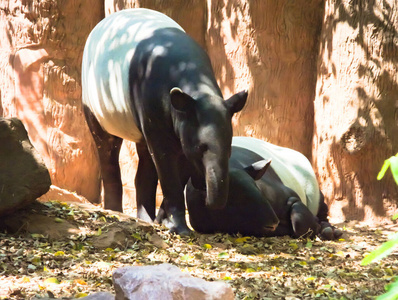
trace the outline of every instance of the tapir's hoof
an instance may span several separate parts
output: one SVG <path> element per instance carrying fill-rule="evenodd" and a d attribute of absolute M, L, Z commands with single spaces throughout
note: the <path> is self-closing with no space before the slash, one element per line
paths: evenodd
<path fill-rule="evenodd" d="M 334 228 L 334 237 L 335 239 L 339 239 L 343 234 L 343 233 L 344 232 L 339 229 Z"/>
<path fill-rule="evenodd" d="M 333 229 L 331 227 L 327 227 L 323 229 L 320 233 L 321 238 L 327 240 L 334 240 L 334 238 Z"/>
<path fill-rule="evenodd" d="M 192 232 L 188 227 L 186 223 L 182 221 L 178 222 L 180 220 L 173 219 L 175 220 L 170 220 L 170 218 L 163 218 L 162 222 L 161 220 L 162 225 L 163 225 L 168 228 L 171 233 L 175 233 L 181 236 L 189 236 Z M 157 217 L 157 221 L 159 221 L 158 219 Z"/>
<path fill-rule="evenodd" d="M 323 239 L 328 240 L 332 240 L 339 239 L 343 234 L 343 232 L 339 229 L 338 229 L 333 226 L 328 222 L 323 221 L 322 223 L 321 221 L 321 228 L 320 237 Z"/>
<path fill-rule="evenodd" d="M 192 232 L 187 226 L 174 226 L 169 229 L 169 230 L 171 233 L 175 233 L 181 236 L 189 236 L 193 233 Z"/>

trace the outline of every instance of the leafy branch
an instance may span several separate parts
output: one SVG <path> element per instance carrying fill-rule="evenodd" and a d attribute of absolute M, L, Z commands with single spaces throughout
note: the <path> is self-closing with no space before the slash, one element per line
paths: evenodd
<path fill-rule="evenodd" d="M 389 240 L 384 243 L 378 248 L 373 251 L 362 260 L 361 265 L 365 266 L 373 262 L 375 262 L 389 255 L 398 245 L 398 233 L 396 233 Z M 384 161 L 384 163 L 379 173 L 378 172 L 377 180 L 381 180 L 384 176 L 388 169 L 390 168 L 394 179 L 398 186 L 398 152 L 397 154 Z M 386 287 L 387 292 L 377 297 L 377 300 L 392 300 L 398 298 L 398 281 L 396 278 L 395 281 L 388 285 Z M 392 217 L 392 221 L 398 219 L 398 214 L 396 214 Z"/>

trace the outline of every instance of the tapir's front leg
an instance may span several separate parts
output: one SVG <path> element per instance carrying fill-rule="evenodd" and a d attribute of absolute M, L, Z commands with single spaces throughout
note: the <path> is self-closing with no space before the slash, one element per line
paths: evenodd
<path fill-rule="evenodd" d="M 292 227 L 294 233 L 293 236 L 297 238 L 304 236 L 314 237 L 319 233 L 320 227 L 317 221 L 317 219 L 301 201 L 298 197 L 290 197 L 287 202 L 288 207 L 290 207 L 290 216 Z"/>
<path fill-rule="evenodd" d="M 142 220 L 149 222 L 153 222 L 155 218 L 156 210 L 156 193 L 158 178 L 156 168 L 151 156 L 148 150 L 146 143 L 136 143 L 136 147 L 139 158 L 138 166 L 136 175 L 135 179 L 136 195 L 137 213 L 137 217 Z"/>
<path fill-rule="evenodd" d="M 161 210 L 157 220 L 161 221 L 169 228 L 171 232 L 175 232 L 182 235 L 189 235 L 191 232 L 186 223 L 185 214 L 185 204 L 184 191 L 185 185 L 181 179 L 181 174 L 178 169 L 178 159 L 176 155 L 161 153 L 162 154 L 154 152 L 154 157 L 157 170 L 164 198 L 161 206 Z"/>
<path fill-rule="evenodd" d="M 190 177 L 191 172 L 190 171 L 192 167 L 186 159 L 185 156 L 180 156 L 180 160 L 178 164 L 178 170 L 181 184 L 183 188 L 187 186 L 187 183 Z M 160 224 L 163 224 L 168 222 L 168 217 L 165 208 L 165 202 L 163 201 L 159 209 L 158 213 L 156 217 L 156 222 Z M 205 198 L 203 198 L 204 202 Z"/>

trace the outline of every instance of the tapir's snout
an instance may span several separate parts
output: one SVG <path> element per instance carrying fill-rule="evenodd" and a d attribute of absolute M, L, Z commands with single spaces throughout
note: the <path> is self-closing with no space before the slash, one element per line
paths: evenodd
<path fill-rule="evenodd" d="M 279 219 L 278 221 L 274 221 L 274 223 L 270 225 L 267 225 L 269 224 L 263 226 L 263 230 L 267 233 L 269 233 L 274 232 L 277 228 L 279 224 Z"/>
<path fill-rule="evenodd" d="M 272 232 L 275 231 L 279 223 L 278 221 L 278 224 L 271 225 L 265 226 L 264 227 L 265 230 L 268 231 Z"/>

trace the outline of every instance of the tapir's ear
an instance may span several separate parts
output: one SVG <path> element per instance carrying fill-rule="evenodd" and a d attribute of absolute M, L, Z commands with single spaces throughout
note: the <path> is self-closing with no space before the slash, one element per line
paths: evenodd
<path fill-rule="evenodd" d="M 254 180 L 259 180 L 265 173 L 271 163 L 271 159 L 267 160 L 263 160 L 256 162 L 249 166 L 244 169 Z"/>
<path fill-rule="evenodd" d="M 170 93 L 171 103 L 174 108 L 179 111 L 186 112 L 192 109 L 194 109 L 193 108 L 195 104 L 195 100 L 187 94 L 183 92 L 180 88 L 176 87 L 175 87 L 171 89 Z"/>
<path fill-rule="evenodd" d="M 230 111 L 231 115 L 242 110 L 246 102 L 248 95 L 248 91 L 246 90 L 244 91 L 242 91 L 230 97 L 229 99 L 225 100 L 225 104 L 229 111 Z"/>

